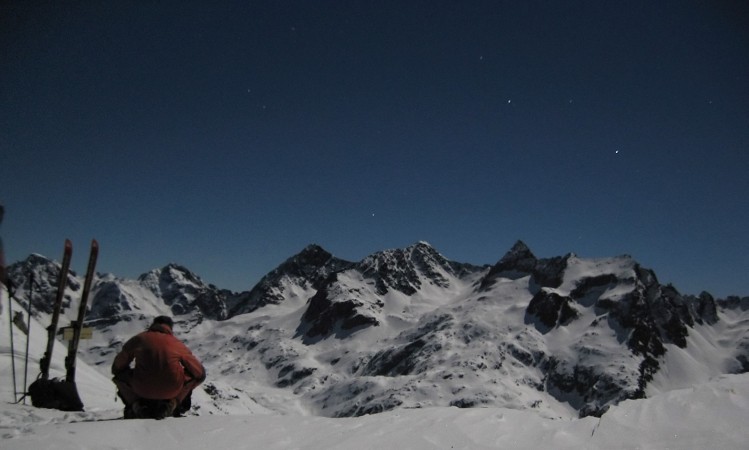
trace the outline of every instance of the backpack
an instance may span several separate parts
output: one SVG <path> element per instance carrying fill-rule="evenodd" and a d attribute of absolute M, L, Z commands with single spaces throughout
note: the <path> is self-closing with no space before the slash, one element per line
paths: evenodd
<path fill-rule="evenodd" d="M 29 386 L 27 394 L 31 397 L 32 405 L 36 407 L 53 409 L 57 409 L 63 411 L 83 411 L 83 404 L 78 393 L 76 383 L 57 378 L 52 379 L 38 379 Z"/>

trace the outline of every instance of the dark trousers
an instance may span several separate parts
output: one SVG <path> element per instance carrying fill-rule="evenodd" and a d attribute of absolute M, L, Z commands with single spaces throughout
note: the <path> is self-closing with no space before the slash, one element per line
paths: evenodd
<path fill-rule="evenodd" d="M 118 390 L 118 395 L 126 406 L 128 406 L 141 398 L 132 390 L 130 381 L 131 381 L 133 374 L 132 368 L 116 374 L 113 381 Z M 201 383 L 189 377 L 178 394 L 175 398 L 178 405 L 183 403 L 190 395 L 193 389 Z M 171 400 L 169 399 L 161 399 L 164 400 Z"/>

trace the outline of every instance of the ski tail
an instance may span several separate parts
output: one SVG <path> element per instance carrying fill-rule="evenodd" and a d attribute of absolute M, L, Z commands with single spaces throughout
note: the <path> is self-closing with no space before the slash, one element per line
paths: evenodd
<path fill-rule="evenodd" d="M 72 339 L 69 344 L 68 354 L 65 362 L 66 366 L 66 380 L 71 383 L 74 383 L 75 379 L 77 352 L 86 312 L 91 287 L 95 273 L 95 268 L 98 256 L 99 248 L 98 241 L 92 240 L 89 260 L 82 293 L 79 306 L 77 320 L 72 324 L 73 328 L 73 334 Z"/>
<path fill-rule="evenodd" d="M 40 361 L 41 371 L 40 378 L 45 380 L 49 379 L 49 369 L 53 351 L 56 332 L 65 291 L 73 248 L 70 240 L 66 238 L 62 264 L 58 278 L 57 295 L 55 301 L 53 313 L 50 326 L 48 328 L 48 338 L 46 350 L 44 355 Z"/>

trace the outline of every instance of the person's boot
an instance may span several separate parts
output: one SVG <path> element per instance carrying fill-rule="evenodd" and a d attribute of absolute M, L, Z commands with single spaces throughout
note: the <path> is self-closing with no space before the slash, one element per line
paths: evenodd
<path fill-rule="evenodd" d="M 172 417 L 184 417 L 185 413 L 189 411 L 191 407 L 191 392 L 187 394 L 187 395 L 180 404 L 177 405 L 173 413 Z"/>
<path fill-rule="evenodd" d="M 123 418 L 126 419 L 132 419 L 136 418 L 133 411 L 132 406 L 133 405 L 125 405 L 124 409 Z"/>
<path fill-rule="evenodd" d="M 154 407 L 153 414 L 153 418 L 159 420 L 172 416 L 174 412 L 177 405 L 176 399 L 170 399 L 168 400 L 162 400 L 155 402 Z"/>
<path fill-rule="evenodd" d="M 136 419 L 137 418 L 146 418 L 148 409 L 146 405 L 139 400 L 137 400 L 130 405 L 130 414 L 131 414 L 130 418 Z"/>

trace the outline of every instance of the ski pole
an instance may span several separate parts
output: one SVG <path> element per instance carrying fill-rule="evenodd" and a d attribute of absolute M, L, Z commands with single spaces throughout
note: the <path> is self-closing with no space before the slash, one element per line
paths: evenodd
<path fill-rule="evenodd" d="M 5 285 L 8 295 L 9 311 L 8 309 L 9 319 L 10 347 L 11 347 L 11 365 L 13 373 L 13 382 L 14 400 L 17 400 L 17 390 L 15 372 L 15 354 L 14 350 L 13 327 L 12 302 L 12 294 L 10 284 L 7 279 L 4 254 L 4 249 L 1 237 L 0 239 L 0 284 Z M 3 205 L 0 205 L 0 224 L 2 223 L 4 216 L 4 209 Z"/>
<path fill-rule="evenodd" d="M 8 311 L 9 317 L 9 330 L 10 334 L 11 362 L 12 374 L 13 386 L 14 402 L 17 402 L 17 387 L 16 378 L 15 359 L 15 355 L 13 329 L 12 299 L 11 297 L 10 291 L 8 291 L 8 301 L 9 307 Z"/>
<path fill-rule="evenodd" d="M 34 275 L 33 271 L 29 268 L 29 283 L 27 303 L 27 329 L 26 348 L 24 368 L 24 379 L 23 383 L 24 387 L 23 391 L 24 395 L 23 400 L 25 406 L 26 403 L 27 381 L 28 377 L 29 346 L 31 330 L 31 302 L 33 293 Z"/>

